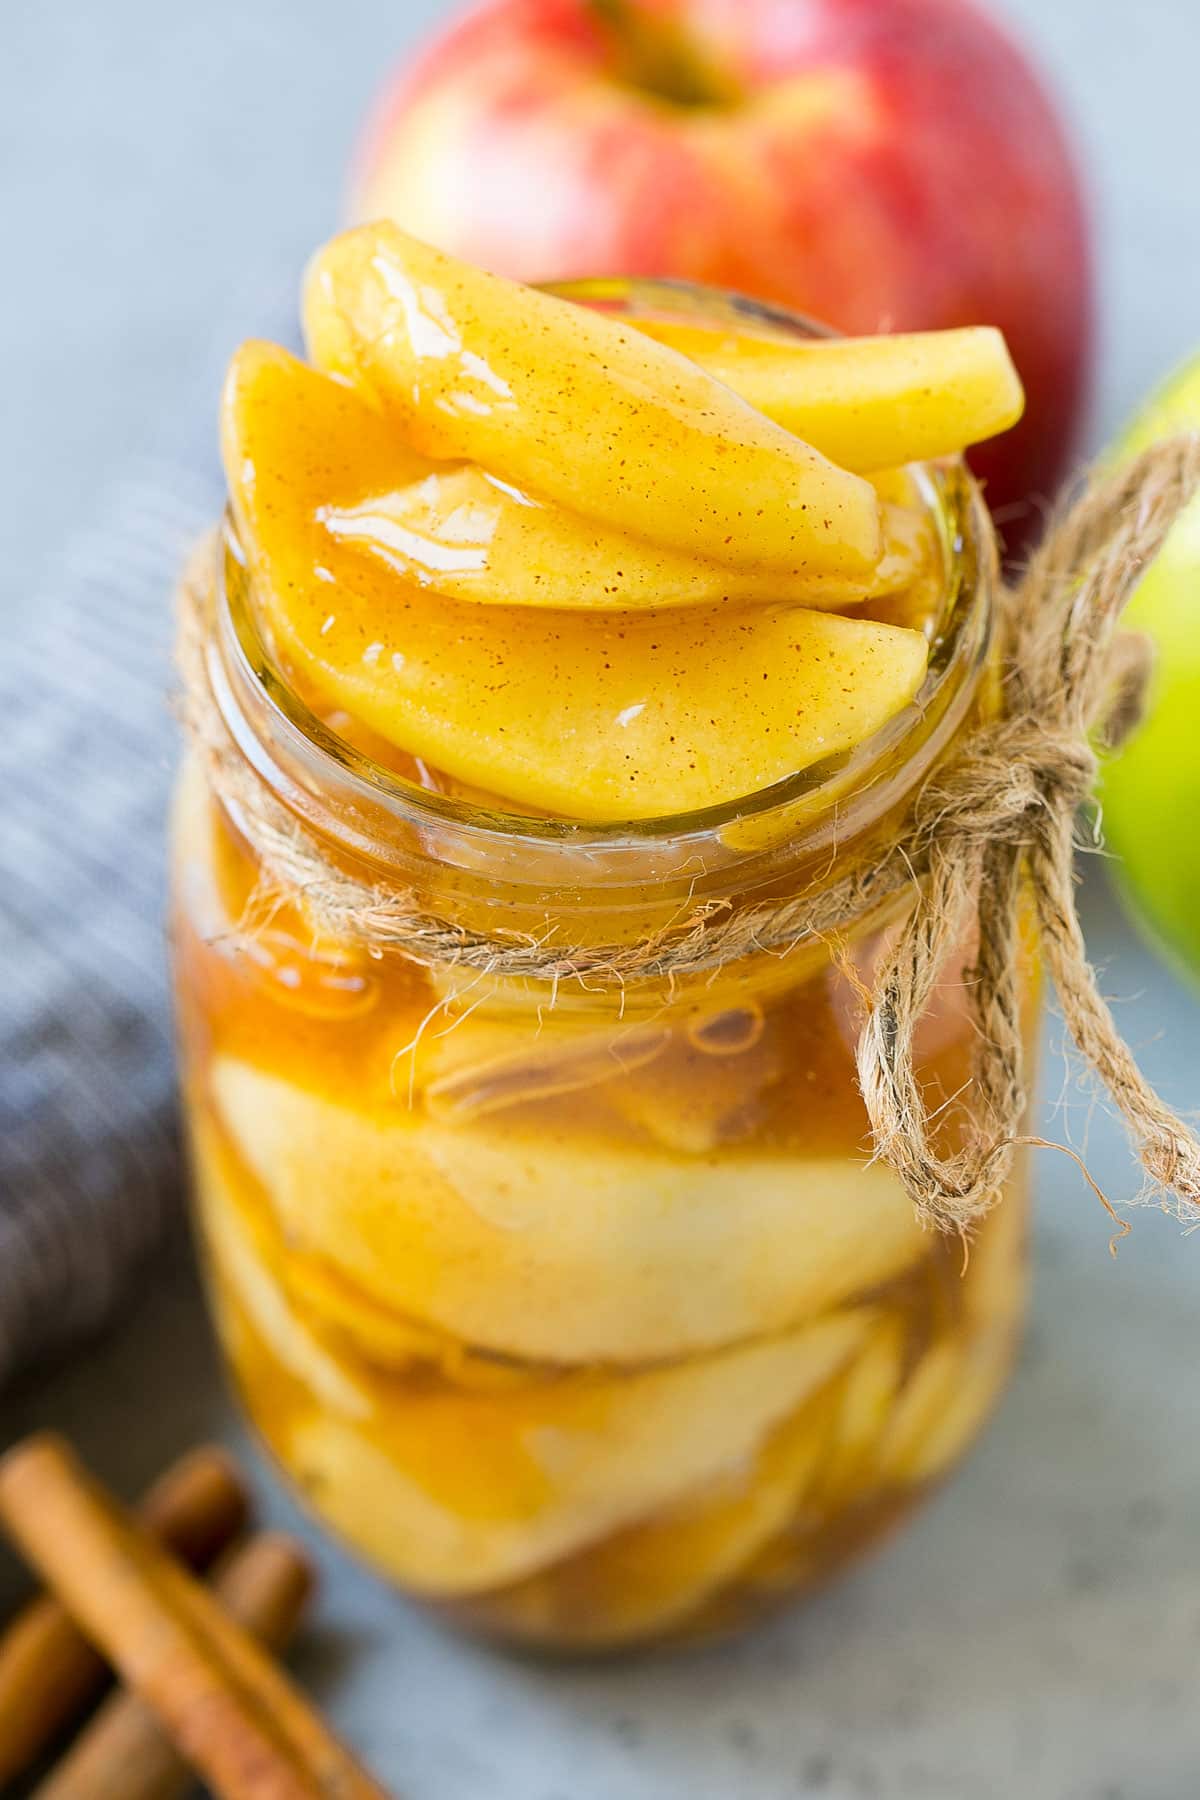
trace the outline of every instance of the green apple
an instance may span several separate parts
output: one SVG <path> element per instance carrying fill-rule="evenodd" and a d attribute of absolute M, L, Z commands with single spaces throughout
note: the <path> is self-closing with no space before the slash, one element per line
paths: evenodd
<path fill-rule="evenodd" d="M 1195 977 L 1200 976 L 1200 557 L 1200 501 L 1192 504 L 1171 532 L 1166 545 L 1141 582 L 1125 614 L 1125 624 L 1151 637 L 1156 656 L 1146 717 L 1104 769 L 1100 791 L 1106 840 L 1115 857 L 1116 881 L 1139 924 L 1168 958 Z M 1200 431 L 1200 358 L 1199 354 L 1177 371 L 1151 400 L 1119 447 L 1120 457 L 1135 455 L 1155 440 L 1181 431 Z"/>

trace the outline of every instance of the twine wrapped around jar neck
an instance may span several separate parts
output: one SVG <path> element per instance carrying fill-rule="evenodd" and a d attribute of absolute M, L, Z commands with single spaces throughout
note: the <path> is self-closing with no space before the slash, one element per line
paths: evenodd
<path fill-rule="evenodd" d="M 655 937 L 627 945 L 571 947 L 557 937 L 474 931 L 424 910 L 414 890 L 369 885 L 333 866 L 316 837 L 267 788 L 234 746 L 212 695 L 204 656 L 213 549 L 200 552 L 182 582 L 180 650 L 183 723 L 216 792 L 244 830 L 272 892 L 297 899 L 322 933 L 375 947 L 395 947 L 421 965 L 557 984 L 570 977 L 613 986 L 714 970 L 763 951 L 781 955 L 814 937 L 834 936 L 885 900 L 908 892 L 908 905 L 873 976 L 857 1051 L 858 1074 L 877 1153 L 894 1169 L 922 1218 L 942 1229 L 966 1231 L 998 1198 L 1019 1145 L 1025 1093 L 1017 972 L 1020 891 L 1032 892 L 1044 961 L 1074 1043 L 1122 1113 L 1155 1194 L 1172 1194 L 1181 1216 L 1200 1222 L 1200 1141 L 1148 1086 L 1117 1030 L 1087 957 L 1075 905 L 1074 824 L 1098 770 L 1092 737 L 1111 744 L 1137 717 L 1149 664 L 1116 629 L 1124 605 L 1179 514 L 1200 487 L 1200 438 L 1183 437 L 1159 443 L 1115 475 L 1094 475 L 1051 524 L 1023 576 L 1001 592 L 1001 704 L 997 716 L 971 730 L 922 784 L 904 830 L 879 859 L 820 890 L 735 911 L 705 900 Z M 939 1155 L 914 1059 L 914 1034 L 948 956 L 967 935 L 973 916 L 978 928 L 976 964 L 964 976 L 978 1034 L 960 1144 L 951 1154 Z"/>

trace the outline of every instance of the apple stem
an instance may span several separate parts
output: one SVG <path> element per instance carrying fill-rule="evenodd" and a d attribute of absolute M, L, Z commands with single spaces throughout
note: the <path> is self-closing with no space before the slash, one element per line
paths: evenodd
<path fill-rule="evenodd" d="M 699 45 L 674 24 L 644 12 L 636 0 L 586 0 L 587 10 L 608 37 L 617 56 L 618 72 L 629 84 L 658 99 L 685 109 L 730 105 L 739 95 L 721 75 Z"/>

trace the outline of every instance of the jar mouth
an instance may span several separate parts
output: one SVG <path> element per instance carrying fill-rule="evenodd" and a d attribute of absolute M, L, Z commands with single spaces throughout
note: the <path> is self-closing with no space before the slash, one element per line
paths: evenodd
<path fill-rule="evenodd" d="M 644 818 L 595 822 L 512 811 L 430 789 L 377 762 L 337 734 L 305 701 L 282 670 L 257 620 L 252 578 L 232 517 L 225 512 L 218 561 L 215 620 L 219 665 L 210 664 L 215 696 L 235 740 L 262 776 L 282 791 L 296 794 L 296 758 L 305 766 L 298 782 L 308 797 L 332 789 L 358 817 L 371 819 L 374 852 L 389 823 L 403 830 L 422 825 L 467 834 L 475 842 L 584 850 L 639 849 L 691 839 L 718 840 L 730 827 L 791 817 L 818 820 L 883 787 L 894 801 L 897 773 L 908 772 L 904 785 L 931 764 L 967 713 L 986 656 L 991 622 L 988 573 L 991 524 L 979 490 L 959 458 L 910 467 L 940 537 L 945 580 L 925 678 L 913 700 L 868 739 L 760 789 L 702 809 Z M 628 317 L 642 315 L 696 319 L 751 323 L 756 332 L 793 339 L 834 334 L 781 308 L 680 281 L 606 278 L 547 284 L 549 291 Z M 250 724 L 243 701 L 252 694 L 258 719 Z M 291 768 L 284 770 L 266 748 L 267 738 Z"/>

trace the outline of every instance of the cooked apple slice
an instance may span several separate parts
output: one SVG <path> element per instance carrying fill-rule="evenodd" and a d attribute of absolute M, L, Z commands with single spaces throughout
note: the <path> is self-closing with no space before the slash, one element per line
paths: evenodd
<path fill-rule="evenodd" d="M 593 521 L 496 483 L 474 464 L 442 466 L 430 462 L 425 477 L 349 506 L 330 505 L 321 510 L 322 523 L 338 544 L 355 547 L 383 562 L 402 578 L 456 599 L 506 605 L 621 610 L 716 602 L 749 596 L 780 599 L 805 595 L 805 581 L 781 572 L 745 576 L 734 569 L 629 537 Z M 842 580 L 831 589 L 836 598 L 857 596 L 856 585 Z M 815 582 L 806 584 L 819 597 Z"/>
<path fill-rule="evenodd" d="M 647 540 L 730 563 L 840 575 L 869 576 L 880 553 L 879 504 L 872 489 L 760 414 L 686 358 L 605 314 L 477 270 L 382 223 L 348 231 L 316 254 L 306 282 L 304 316 L 310 353 L 318 366 L 352 378 L 399 421 L 415 448 L 437 458 L 471 461 L 533 493 Z"/>
<path fill-rule="evenodd" d="M 545 1366 L 475 1350 L 456 1336 L 378 1302 L 324 1258 L 300 1253 L 285 1236 L 261 1189 L 204 1108 L 197 1113 L 193 1138 L 199 1218 L 213 1271 L 220 1275 L 226 1290 L 237 1289 L 243 1311 L 254 1318 L 256 1332 L 273 1356 L 330 1409 L 354 1417 L 369 1416 L 374 1402 L 361 1383 L 381 1374 L 441 1373 L 459 1386 L 494 1389 L 546 1380 Z"/>
<path fill-rule="evenodd" d="M 539 810 L 583 820 L 642 819 L 702 809 L 756 792 L 869 738 L 915 697 L 926 671 L 927 641 L 915 630 L 798 608 L 749 614 L 740 608 L 635 615 L 570 614 L 438 604 L 364 581 L 288 598 L 274 618 L 277 639 L 314 685 L 385 738 L 464 782 Z"/>
<path fill-rule="evenodd" d="M 931 332 L 787 343 L 696 326 L 637 320 L 638 328 L 657 341 L 678 348 L 757 409 L 846 469 L 867 472 L 953 454 L 1010 428 L 1020 419 L 1025 405 L 1022 386 L 1001 331 L 985 326 Z"/>
<path fill-rule="evenodd" d="M 424 1034 L 393 1072 L 398 1091 L 409 1070 L 421 1089 L 420 1100 L 432 1117 L 448 1124 L 469 1124 L 485 1116 L 567 1095 L 592 1095 L 657 1061 L 672 1043 L 672 1030 L 665 1022 L 632 1022 L 580 1028 L 557 1023 L 553 1012 L 535 1031 L 524 1017 L 514 1024 L 472 1020 L 468 1027 Z"/>
<path fill-rule="evenodd" d="M 794 603 L 817 608 L 851 606 L 898 591 L 918 577 L 929 554 L 929 522 L 911 508 L 883 507 L 883 550 L 876 571 L 859 579 L 723 564 L 640 540 L 499 483 L 473 464 L 440 465 L 430 462 L 423 477 L 349 505 L 322 505 L 319 520 L 335 540 L 381 560 L 402 578 L 456 599 L 506 605 L 598 610 L 662 608 L 737 600 Z"/>
<path fill-rule="evenodd" d="M 281 1284 L 279 1264 L 270 1255 L 271 1238 L 267 1230 L 256 1231 L 245 1209 L 236 1204 L 230 1179 L 230 1161 L 211 1125 L 199 1116 L 194 1139 L 197 1207 L 203 1242 L 219 1286 L 230 1291 L 253 1321 L 256 1331 L 274 1357 L 306 1388 L 316 1402 L 338 1415 L 361 1419 L 371 1417 L 372 1397 L 291 1307 Z"/>
<path fill-rule="evenodd" d="M 982 1427 L 999 1394 L 1015 1351 L 1016 1331 L 1011 1325 L 995 1326 L 971 1338 L 946 1339 L 931 1347 L 913 1370 L 897 1402 L 879 1449 L 876 1478 L 885 1484 L 916 1485 L 940 1476 L 964 1451 Z"/>
<path fill-rule="evenodd" d="M 772 1026 L 735 1055 L 710 1054 L 702 1041 L 675 1041 L 645 1079 L 637 1073 L 610 1083 L 611 1103 L 618 1112 L 666 1149 L 701 1157 L 744 1139 L 754 1139 L 771 1099 L 787 1069 L 780 1032 Z"/>
<path fill-rule="evenodd" d="M 750 1465 L 724 1473 L 697 1496 L 591 1546 L 509 1588 L 463 1603 L 460 1616 L 534 1644 L 549 1640 L 581 1651 L 635 1643 L 689 1621 L 795 1520 L 822 1465 L 829 1433 L 828 1400 L 822 1393 L 774 1430 Z"/>
<path fill-rule="evenodd" d="M 928 1243 L 896 1178 L 880 1164 L 854 1166 L 837 1156 L 806 1158 L 733 1153 L 691 1157 L 614 1142 L 551 1120 L 521 1129 L 497 1114 L 476 1125 L 445 1125 L 399 1109 L 352 1110 L 243 1062 L 225 1058 L 214 1064 L 212 1083 L 219 1115 L 298 1253 L 323 1257 L 385 1306 L 499 1353 L 571 1364 L 681 1356 L 813 1317 L 904 1272 L 928 1250 Z"/>
<path fill-rule="evenodd" d="M 909 1335 L 907 1320 L 899 1310 L 885 1312 L 839 1384 L 836 1415 L 828 1437 L 819 1480 L 820 1497 L 826 1505 L 848 1505 L 859 1492 L 865 1493 L 877 1485 L 873 1464 L 889 1428 L 891 1412 L 903 1380 Z"/>

